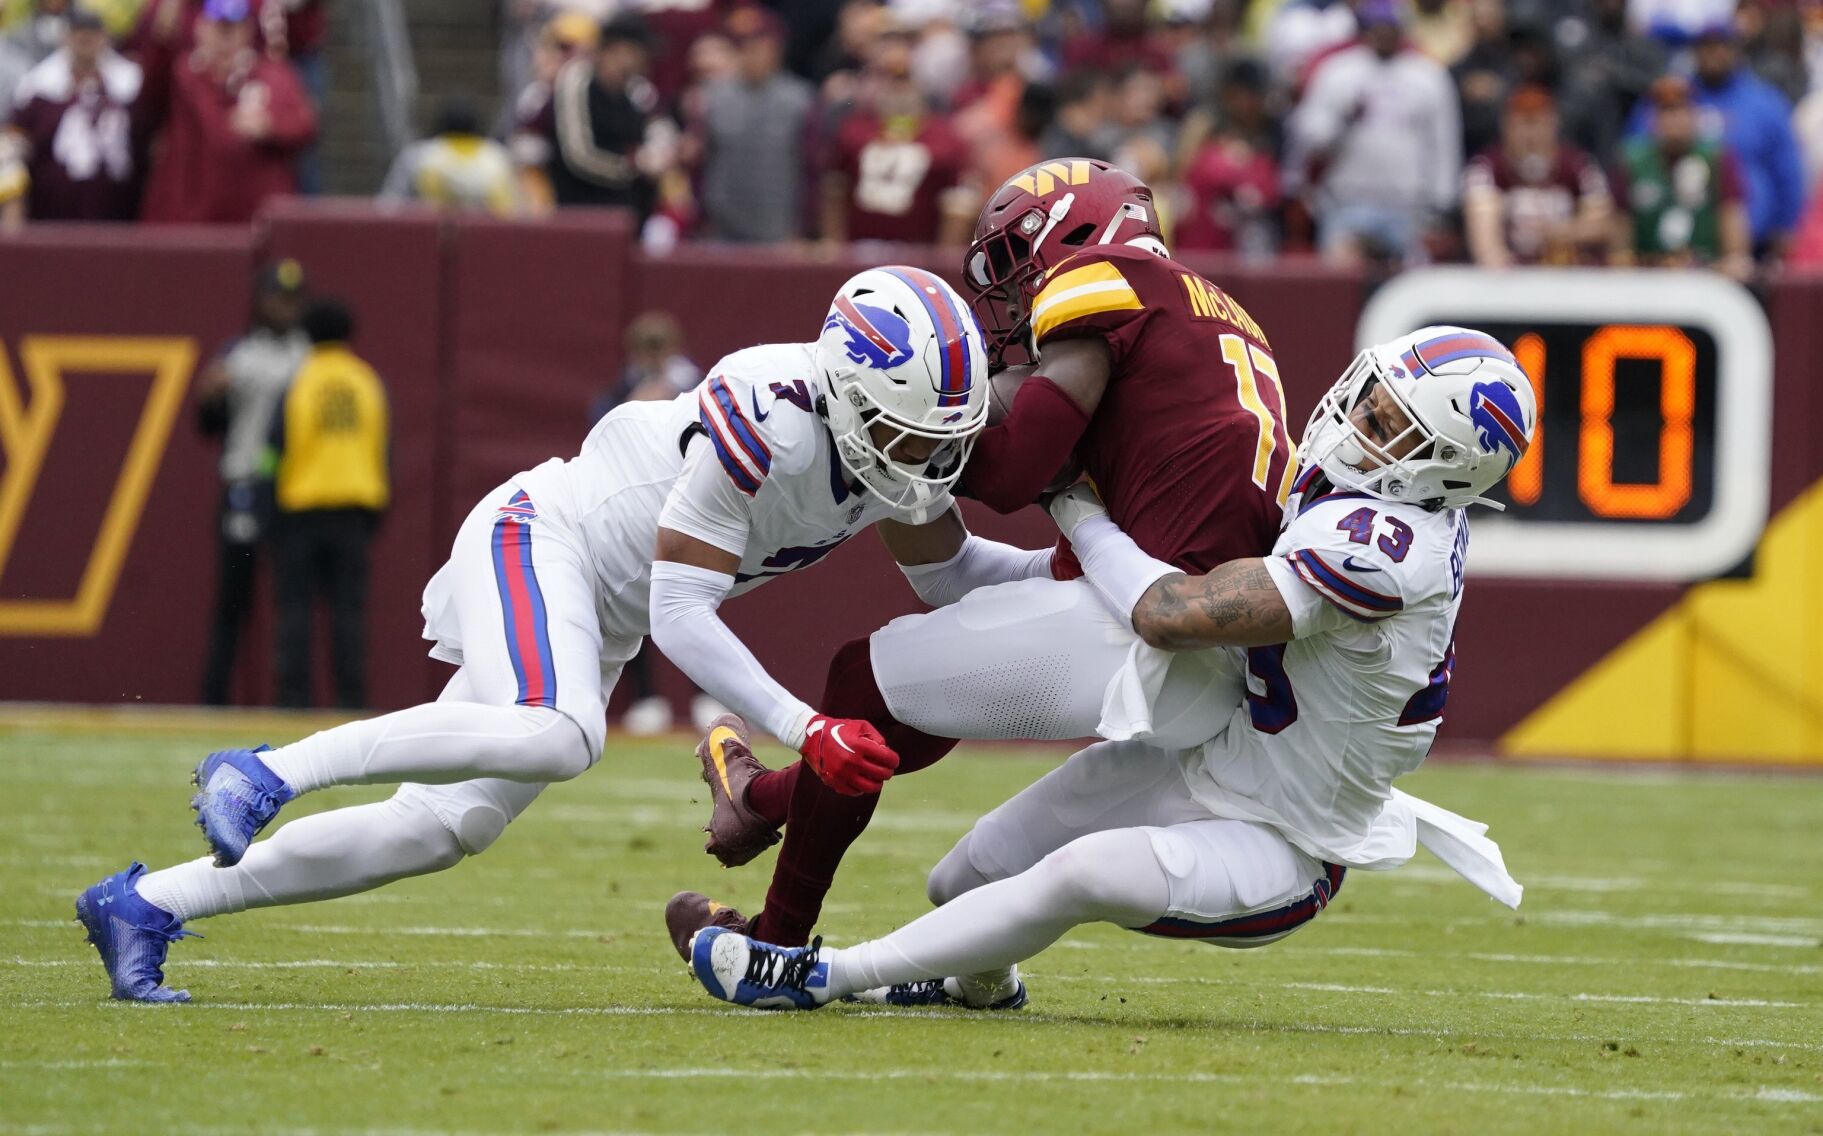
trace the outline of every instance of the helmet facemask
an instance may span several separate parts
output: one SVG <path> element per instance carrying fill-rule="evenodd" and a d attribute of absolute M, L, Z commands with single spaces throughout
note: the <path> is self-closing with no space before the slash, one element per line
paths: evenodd
<path fill-rule="evenodd" d="M 1307 461 L 1319 465 L 1333 486 L 1386 500 L 1416 504 L 1434 510 L 1480 504 L 1499 510 L 1505 506 L 1483 495 L 1495 488 L 1524 457 L 1536 430 L 1536 398 L 1532 380 L 1503 345 L 1481 331 L 1448 325 L 1433 325 L 1361 352 L 1315 408 L 1300 449 Z M 1362 429 L 1353 416 L 1371 396 L 1371 409 L 1402 415 L 1409 423 L 1395 436 L 1379 442 Z"/>
<path fill-rule="evenodd" d="M 982 327 L 992 370 L 1036 359 L 1029 342 L 1030 309 L 1029 290 L 1045 268 L 1034 256 L 1034 252 L 1069 207 L 1074 196 L 1066 195 L 1051 207 L 1052 218 L 1038 208 L 1027 209 L 1013 222 L 985 234 L 973 243 L 964 261 L 965 281 L 974 295 L 973 306 Z M 1024 348 L 1028 359 L 1008 358 L 1009 348 Z"/>
<path fill-rule="evenodd" d="M 951 420 L 931 424 L 910 421 L 880 405 L 868 390 L 847 376 L 831 376 L 836 396 L 827 406 L 827 416 L 839 459 L 847 473 L 869 493 L 899 513 L 908 514 L 916 524 L 930 519 L 929 509 L 959 479 L 978 434 L 986 422 L 987 401 L 932 414 Z M 911 439 L 926 439 L 935 444 L 928 457 L 905 459 L 895 453 Z M 885 443 L 875 440 L 875 426 L 884 427 Z"/>
<path fill-rule="evenodd" d="M 1473 450 L 1433 429 L 1386 373 L 1374 348 L 1361 352 L 1334 386 L 1321 398 L 1307 426 L 1300 452 L 1307 462 L 1320 466 L 1329 480 L 1338 490 L 1363 493 L 1383 500 L 1415 503 L 1431 509 L 1477 503 L 1503 510 L 1501 503 L 1481 497 L 1439 493 L 1437 488 L 1467 488 L 1456 476 L 1475 457 Z M 1382 442 L 1370 436 L 1355 422 L 1354 411 L 1379 388 L 1407 419 L 1408 425 Z"/>

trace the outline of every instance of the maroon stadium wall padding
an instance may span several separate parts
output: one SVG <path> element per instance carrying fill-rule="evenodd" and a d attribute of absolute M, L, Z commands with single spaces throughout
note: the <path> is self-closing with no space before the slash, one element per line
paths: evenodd
<path fill-rule="evenodd" d="M 198 694 L 215 560 L 213 526 L 218 504 L 217 450 L 198 441 L 187 388 L 196 365 L 244 326 L 255 242 L 245 231 L 45 227 L 0 240 L 0 385 L 0 607 L 0 698 L 69 699 L 103 702 L 188 701 Z M 136 434 L 149 461 L 129 461 Z M 174 380 L 159 381 L 166 367 L 178 367 Z M 97 366 L 92 359 L 112 353 L 112 365 Z"/>
<path fill-rule="evenodd" d="M 309 288 L 345 299 L 355 314 L 357 347 L 386 381 L 391 412 L 393 500 L 373 546 L 368 634 L 371 647 L 368 677 L 371 700 L 387 707 L 413 704 L 438 686 L 444 667 L 394 646 L 414 640 L 423 628 L 418 606 L 423 583 L 443 560 L 448 541 L 436 508 L 449 483 L 442 475 L 446 439 L 438 424 L 444 403 L 445 238 L 441 221 L 432 213 L 377 215 L 365 207 L 333 206 L 329 209 L 284 207 L 268 214 L 263 256 L 294 257 L 304 265 Z M 326 623 L 319 619 L 316 656 L 319 692 L 328 692 Z"/>
<path fill-rule="evenodd" d="M 621 216 L 585 212 L 534 225 L 374 210 L 362 204 L 287 204 L 274 208 L 254 230 L 45 228 L 0 241 L 0 384 L 0 698 L 116 702 L 189 702 L 197 693 L 215 572 L 216 448 L 197 434 L 189 387 L 194 369 L 242 328 L 252 267 L 275 254 L 299 257 L 314 288 L 348 298 L 360 323 L 356 345 L 387 380 L 394 413 L 395 502 L 376 547 L 369 667 L 375 704 L 388 709 L 434 696 L 448 670 L 424 657 L 417 597 L 472 501 L 518 469 L 578 449 L 591 399 L 618 377 L 621 331 L 636 314 L 656 308 L 675 315 L 699 364 L 750 343 L 813 338 L 832 289 L 865 261 L 699 246 L 660 259 L 642 255 Z M 1679 597 L 1677 586 L 1477 579 L 1464 609 L 1446 736 L 1466 744 L 1487 744 Z M 917 604 L 875 541 L 862 536 L 820 566 L 729 603 L 728 619 L 787 686 L 814 701 L 830 651 Z M 1356 277 L 1306 265 L 1254 266 L 1223 260 L 1191 261 L 1233 294 L 1273 336 L 1295 423 L 1347 362 L 1365 289 Z M 1819 399 L 1800 367 L 1822 344 L 1823 279 L 1783 282 L 1769 296 L 1778 365 L 1773 504 L 1780 507 L 1823 473 L 1823 451 L 1812 428 Z M 1052 541 L 1050 525 L 1036 510 L 1005 519 L 969 505 L 970 523 L 990 536 L 1031 545 Z M 255 702 L 270 693 L 270 618 L 257 620 L 236 694 Z M 947 273 L 954 254 L 922 249 L 906 259 Z M 665 669 L 664 686 L 682 698 L 682 679 Z"/>

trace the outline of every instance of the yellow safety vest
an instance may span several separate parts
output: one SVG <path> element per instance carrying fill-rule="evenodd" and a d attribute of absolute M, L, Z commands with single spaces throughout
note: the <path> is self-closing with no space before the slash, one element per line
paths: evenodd
<path fill-rule="evenodd" d="M 374 370 L 342 343 L 316 345 L 297 373 L 283 402 L 281 449 L 276 474 L 276 498 L 282 511 L 354 508 L 384 509 L 390 497 L 388 460 L 389 412 L 384 387 Z"/>

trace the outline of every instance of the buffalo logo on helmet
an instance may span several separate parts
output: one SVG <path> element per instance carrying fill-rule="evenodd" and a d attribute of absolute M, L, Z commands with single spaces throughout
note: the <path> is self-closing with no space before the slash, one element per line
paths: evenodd
<path fill-rule="evenodd" d="M 1508 470 L 1519 461 L 1529 444 L 1524 427 L 1524 413 L 1512 389 L 1500 382 L 1482 382 L 1472 387 L 1470 416 L 1480 447 L 1490 455 L 1503 451 L 1508 454 Z"/>
<path fill-rule="evenodd" d="M 911 329 L 907 321 L 891 312 L 871 305 L 854 303 L 847 296 L 838 296 L 824 326 L 825 334 L 832 329 L 839 330 L 846 338 L 844 349 L 850 361 L 878 369 L 886 369 L 898 366 L 912 358 Z"/>

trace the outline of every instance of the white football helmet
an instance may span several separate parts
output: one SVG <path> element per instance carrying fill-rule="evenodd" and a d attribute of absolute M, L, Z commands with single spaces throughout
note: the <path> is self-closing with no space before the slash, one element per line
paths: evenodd
<path fill-rule="evenodd" d="M 982 333 L 969 304 L 941 278 L 925 270 L 904 266 L 888 266 L 861 272 L 841 286 L 828 313 L 814 353 L 823 396 L 818 405 L 833 435 L 839 461 L 863 487 L 915 523 L 930 519 L 929 509 L 958 478 L 987 415 L 987 363 Z M 895 449 L 912 437 L 938 443 L 928 458 L 908 460 L 895 456 Z M 879 423 L 890 428 L 891 435 L 878 444 L 868 429 Z"/>
<path fill-rule="evenodd" d="M 1500 510 L 1504 506 L 1483 496 L 1503 479 L 1524 455 L 1537 427 L 1534 387 L 1509 350 L 1485 333 L 1453 326 L 1432 326 L 1361 352 L 1319 403 L 1308 424 L 1300 451 L 1305 462 L 1317 464 L 1336 488 L 1436 508 L 1484 504 Z M 1357 428 L 1349 414 L 1376 383 L 1384 387 L 1412 423 L 1409 429 L 1382 445 Z M 1399 459 L 1390 455 L 1415 433 L 1417 445 Z"/>

